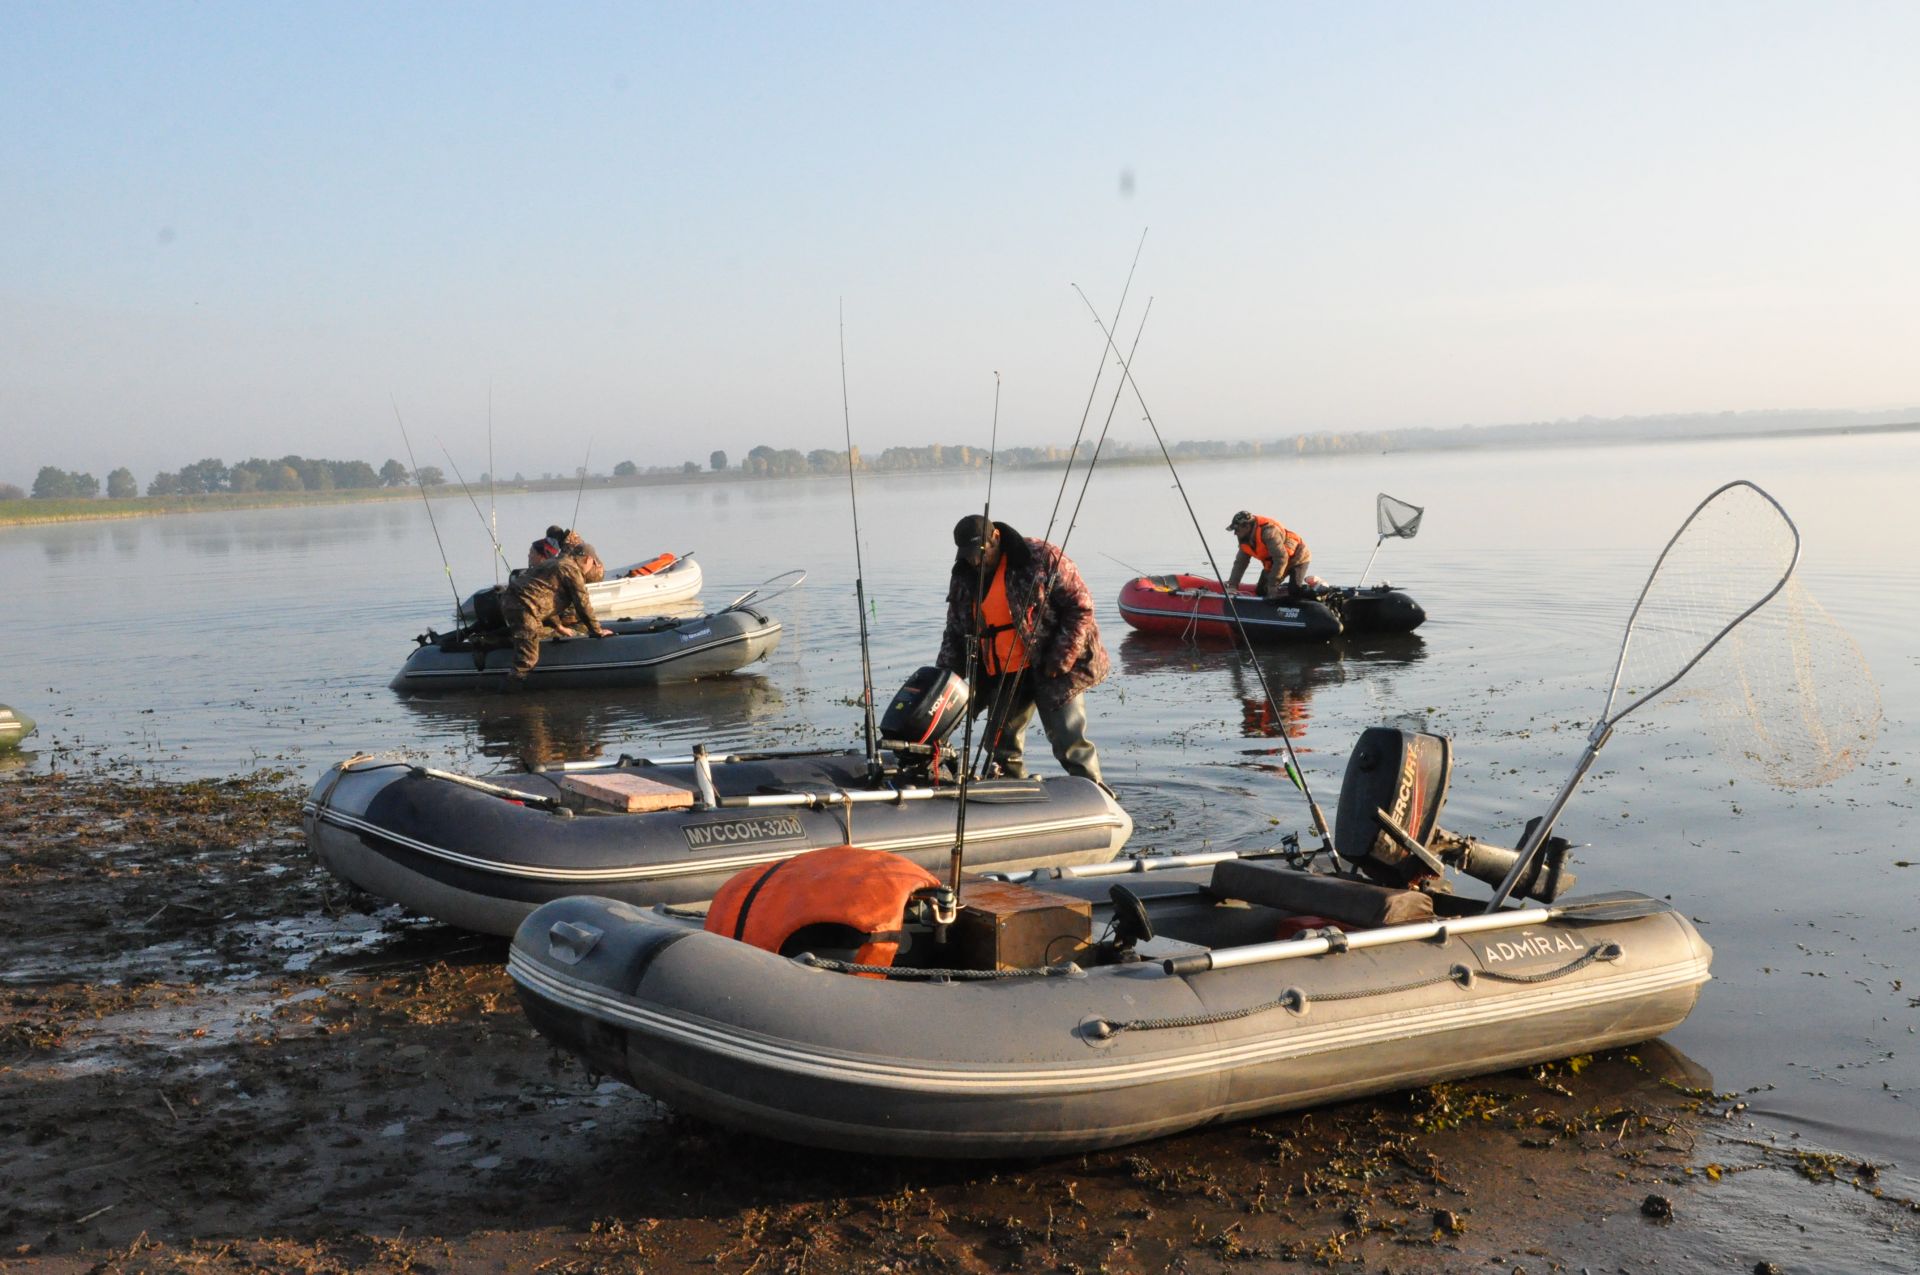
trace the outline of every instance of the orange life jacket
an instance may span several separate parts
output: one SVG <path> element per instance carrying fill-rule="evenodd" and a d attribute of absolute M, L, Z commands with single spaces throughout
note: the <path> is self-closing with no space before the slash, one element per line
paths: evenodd
<path fill-rule="evenodd" d="M 897 951 L 907 902 L 915 891 L 940 885 L 940 880 L 911 861 L 894 854 L 844 845 L 811 851 L 774 864 L 737 872 L 716 894 L 707 913 L 705 929 L 776 953 L 801 928 L 826 922 L 847 926 L 867 938 L 856 954 L 856 963 L 890 965 Z"/>
<path fill-rule="evenodd" d="M 1273 519 L 1257 515 L 1253 519 L 1248 535 L 1241 542 L 1242 546 L 1249 555 L 1264 565 L 1271 565 L 1271 555 L 1262 533 L 1264 528 L 1270 526 L 1275 530 L 1289 561 L 1299 556 L 1304 543 L 1301 537 Z"/>
<path fill-rule="evenodd" d="M 677 555 L 670 552 L 665 552 L 652 559 L 634 567 L 626 573 L 630 577 L 654 574 L 678 561 Z"/>
<path fill-rule="evenodd" d="M 1015 627 L 1006 588 L 1006 559 L 1003 555 L 979 608 L 982 635 L 987 641 L 981 656 L 985 670 L 989 675 L 1018 672 L 1028 666 L 1026 650 Z"/>

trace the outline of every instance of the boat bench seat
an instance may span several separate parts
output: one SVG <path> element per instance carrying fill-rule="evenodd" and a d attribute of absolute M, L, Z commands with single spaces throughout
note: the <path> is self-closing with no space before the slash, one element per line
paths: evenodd
<path fill-rule="evenodd" d="M 1269 907 L 1290 914 L 1322 917 L 1345 925 L 1369 927 L 1417 922 L 1434 919 L 1432 897 L 1419 891 L 1389 888 L 1351 878 L 1303 871 L 1281 863 L 1242 859 L 1223 861 L 1215 866 L 1209 889 L 1216 895 Z"/>

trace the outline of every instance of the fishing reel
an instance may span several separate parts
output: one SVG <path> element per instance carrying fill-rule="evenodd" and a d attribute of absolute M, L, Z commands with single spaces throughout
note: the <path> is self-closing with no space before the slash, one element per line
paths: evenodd
<path fill-rule="evenodd" d="M 1340 793 L 1334 839 L 1336 853 L 1370 879 L 1389 886 L 1445 891 L 1444 877 L 1449 868 L 1497 887 L 1519 857 L 1517 849 L 1496 846 L 1440 828 L 1438 820 L 1448 792 L 1451 774 L 1451 742 L 1446 736 L 1383 726 L 1366 729 L 1351 753 Z M 1516 893 L 1548 903 L 1574 884 L 1575 877 L 1563 868 L 1571 843 L 1557 836 L 1548 838 L 1529 871 L 1515 887 Z M 1522 843 L 1537 823 L 1528 824 Z"/>

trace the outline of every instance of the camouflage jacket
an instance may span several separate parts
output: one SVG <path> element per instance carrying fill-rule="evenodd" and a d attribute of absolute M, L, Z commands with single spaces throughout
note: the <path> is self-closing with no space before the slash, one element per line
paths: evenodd
<path fill-rule="evenodd" d="M 536 624 L 573 613 L 591 631 L 597 623 L 588 595 L 581 560 L 575 556 L 565 555 L 541 563 L 516 574 L 508 588 L 508 599 Z"/>
<path fill-rule="evenodd" d="M 1091 593 L 1074 564 L 1053 544 L 1023 537 L 1007 524 L 995 522 L 1006 563 L 1006 590 L 1015 628 L 1026 651 L 1038 701 L 1056 708 L 1105 679 L 1111 662 L 1099 636 Z M 950 579 L 946 625 L 936 665 L 965 674 L 968 628 L 979 624 L 976 569 L 957 562 Z"/>

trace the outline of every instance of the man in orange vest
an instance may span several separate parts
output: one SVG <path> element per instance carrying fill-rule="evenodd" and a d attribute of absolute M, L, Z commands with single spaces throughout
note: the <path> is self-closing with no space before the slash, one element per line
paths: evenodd
<path fill-rule="evenodd" d="M 1227 529 L 1235 534 L 1239 547 L 1226 588 L 1230 591 L 1238 587 L 1250 561 L 1257 559 L 1263 564 L 1256 588 L 1259 596 L 1268 601 L 1279 601 L 1284 589 L 1289 598 L 1299 598 L 1304 594 L 1310 551 L 1300 536 L 1273 519 L 1242 510 L 1234 514 Z"/>
<path fill-rule="evenodd" d="M 964 674 L 969 633 L 977 639 L 977 671 L 971 711 L 987 711 L 987 748 L 1003 775 L 1024 776 L 1024 735 L 1036 710 L 1056 758 L 1068 773 L 1103 782 L 1096 748 L 1087 737 L 1083 692 L 1106 678 L 1111 663 L 1098 635 L 1092 594 L 1074 564 L 1054 544 L 1024 537 L 1007 525 L 972 514 L 955 525 L 956 561 L 950 580 L 947 621 L 936 666 Z"/>

